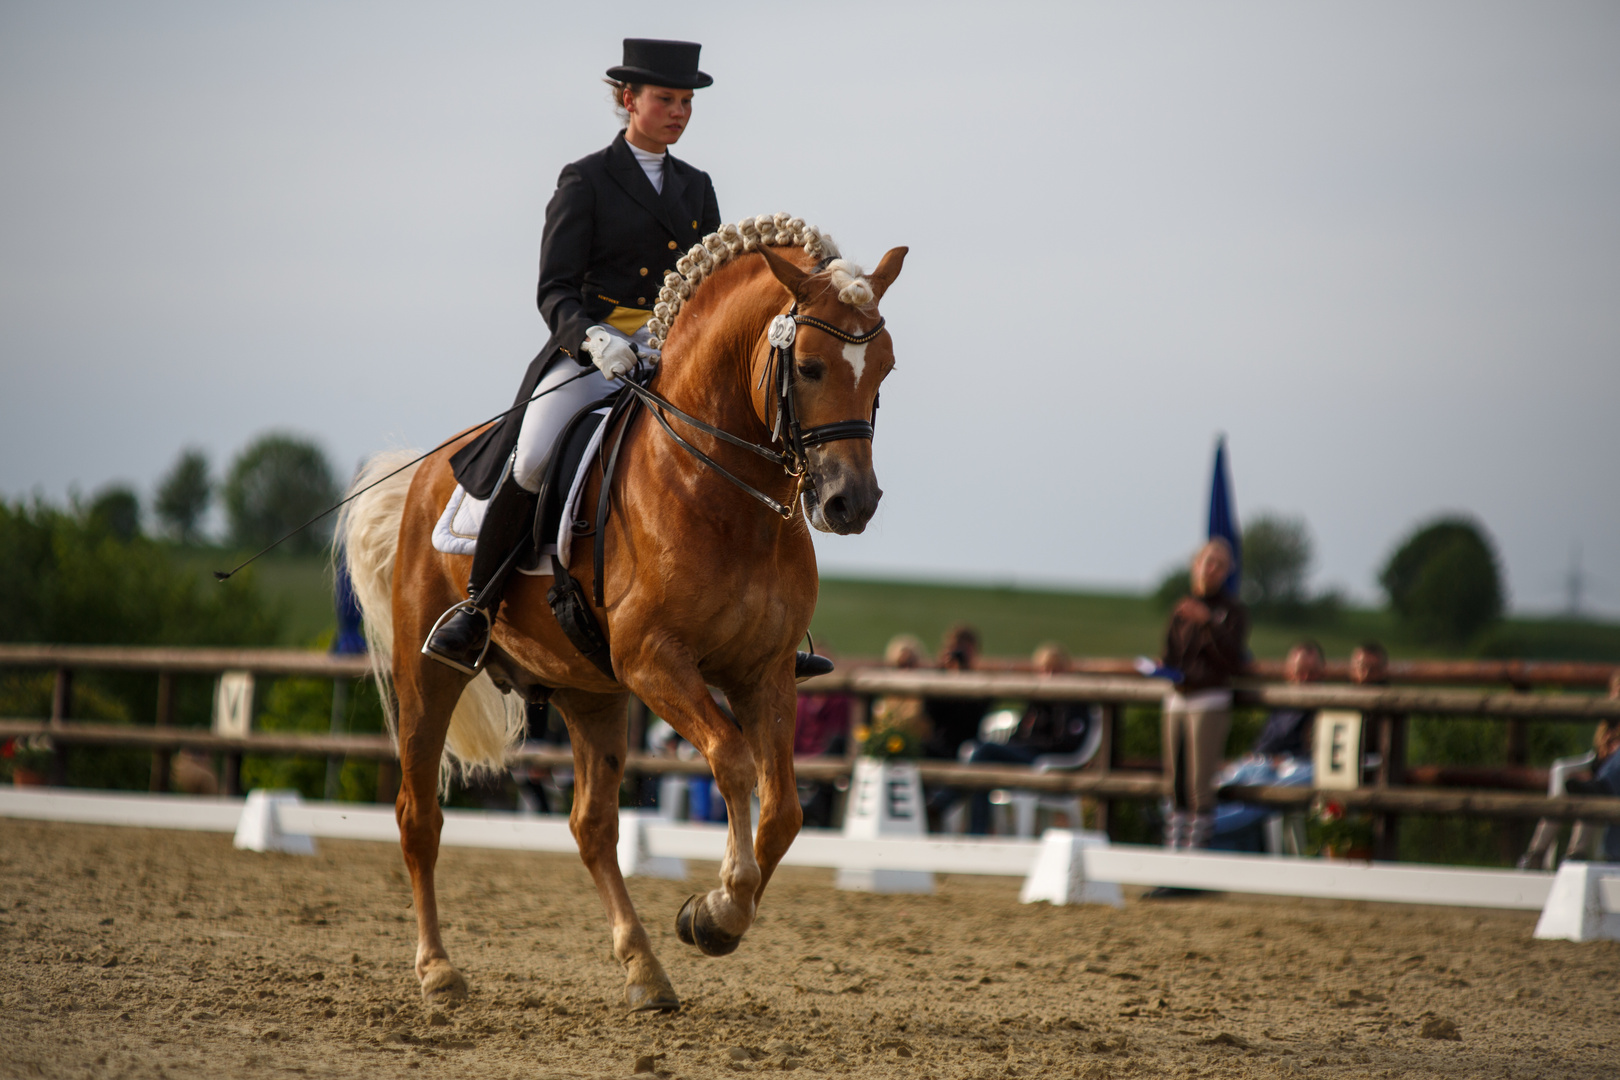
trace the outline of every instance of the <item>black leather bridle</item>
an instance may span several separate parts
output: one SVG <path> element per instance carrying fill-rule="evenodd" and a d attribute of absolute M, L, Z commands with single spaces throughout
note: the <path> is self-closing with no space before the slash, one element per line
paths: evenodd
<path fill-rule="evenodd" d="M 846 439 L 872 439 L 878 402 L 875 397 L 872 419 L 839 421 L 805 428 L 799 423 L 794 388 L 794 346 L 798 326 L 809 325 L 848 344 L 866 345 L 882 333 L 885 323 L 882 318 L 864 334 L 852 334 L 816 317 L 798 314 L 796 301 L 787 313 L 774 317 L 767 333 L 771 353 L 760 380 L 772 379 L 775 401 L 775 417 L 770 442 L 782 446 L 781 450 L 741 438 L 685 413 L 647 387 L 627 377 L 621 383 L 636 396 L 678 445 L 786 520 L 793 518 L 806 485 L 814 482 L 810 475 L 807 450 L 812 447 Z M 780 502 L 736 476 L 676 432 L 663 413 L 668 412 L 687 425 L 778 464 L 797 481 L 795 491 L 786 503 Z"/>

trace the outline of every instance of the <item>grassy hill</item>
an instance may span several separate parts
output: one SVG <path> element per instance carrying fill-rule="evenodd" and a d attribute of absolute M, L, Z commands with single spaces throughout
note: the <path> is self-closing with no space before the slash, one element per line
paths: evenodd
<path fill-rule="evenodd" d="M 1027 655 L 1040 643 L 1055 639 L 1077 655 L 1110 656 L 1157 655 L 1166 615 L 1151 597 L 1133 594 L 1043 590 L 961 584 L 823 578 L 812 630 L 818 643 L 846 655 L 877 655 L 895 633 L 914 633 L 932 648 L 951 624 L 965 620 L 980 629 L 988 655 Z M 281 615 L 283 645 L 312 645 L 333 628 L 330 569 L 322 558 L 266 557 L 249 569 L 266 598 Z M 1327 619 L 1304 624 L 1257 620 L 1250 645 L 1258 658 L 1281 658 L 1294 639 L 1307 635 L 1319 640 L 1330 657 L 1345 658 L 1356 643 L 1371 637 L 1385 642 L 1395 656 L 1405 658 L 1456 654 L 1410 642 L 1387 611 L 1349 608 Z M 1467 652 L 1473 655 L 1620 661 L 1620 624 L 1552 619 L 1508 619 Z M 174 557 L 206 579 L 211 570 L 235 564 L 230 554 L 211 550 L 177 551 Z"/>

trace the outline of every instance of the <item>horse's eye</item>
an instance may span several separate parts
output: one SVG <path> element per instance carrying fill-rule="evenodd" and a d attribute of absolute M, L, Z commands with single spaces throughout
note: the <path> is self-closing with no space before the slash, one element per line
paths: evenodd
<path fill-rule="evenodd" d="M 826 370 L 825 364 L 818 359 L 805 359 L 798 362 L 797 369 L 799 376 L 808 381 L 818 381 L 822 379 Z"/>

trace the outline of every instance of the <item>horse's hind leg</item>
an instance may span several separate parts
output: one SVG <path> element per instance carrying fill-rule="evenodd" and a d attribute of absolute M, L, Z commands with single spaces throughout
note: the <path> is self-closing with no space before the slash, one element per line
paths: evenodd
<path fill-rule="evenodd" d="M 440 935 L 434 878 L 443 818 L 438 799 L 438 777 L 450 716 L 469 678 L 443 665 L 428 661 L 409 646 L 410 638 L 398 638 L 406 644 L 395 656 L 395 683 L 398 700 L 398 736 L 402 781 L 395 808 L 404 858 L 411 877 L 418 927 L 418 941 L 415 966 L 425 1000 L 458 1000 L 467 996 L 466 978 L 450 963 Z"/>
<path fill-rule="evenodd" d="M 625 1001 L 634 1011 L 678 1009 L 681 1004 L 635 911 L 618 864 L 618 798 L 627 750 L 625 694 L 606 695 L 567 690 L 558 692 L 552 699 L 567 720 L 575 759 L 575 796 L 569 822 L 584 864 L 592 876 L 610 920 L 615 955 L 627 969 Z"/>

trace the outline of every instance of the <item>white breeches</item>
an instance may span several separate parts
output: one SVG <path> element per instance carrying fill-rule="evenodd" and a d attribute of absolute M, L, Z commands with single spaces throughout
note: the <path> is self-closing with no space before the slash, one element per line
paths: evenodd
<path fill-rule="evenodd" d="M 618 385 L 593 368 L 585 369 L 566 359 L 558 359 L 542 377 L 535 391 L 551 391 L 530 401 L 524 412 L 516 445 L 512 476 L 522 488 L 536 494 L 543 479 L 544 467 L 563 428 L 580 409 L 611 394 Z M 625 340 L 634 342 L 643 358 L 656 358 L 658 353 L 649 346 L 647 332 L 644 328 Z M 582 370 L 589 373 L 576 379 Z"/>

